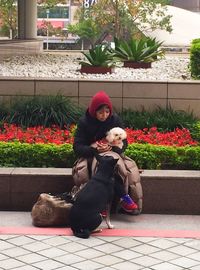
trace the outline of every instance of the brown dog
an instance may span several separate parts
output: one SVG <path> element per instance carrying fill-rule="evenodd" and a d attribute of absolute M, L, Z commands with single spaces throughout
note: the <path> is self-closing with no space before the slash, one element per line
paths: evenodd
<path fill-rule="evenodd" d="M 59 226 L 64 226 L 68 225 L 68 222 L 69 218 L 68 218 L 70 210 L 72 206 L 72 204 L 65 201 L 58 197 L 50 195 L 46 193 L 41 193 L 37 201 L 34 205 L 31 212 L 32 219 L 33 225 L 40 227 Z"/>

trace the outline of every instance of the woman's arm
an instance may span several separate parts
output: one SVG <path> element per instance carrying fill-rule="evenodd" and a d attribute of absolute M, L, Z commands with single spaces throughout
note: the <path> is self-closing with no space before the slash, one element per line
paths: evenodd
<path fill-rule="evenodd" d="M 94 147 L 90 146 L 90 143 L 88 139 L 88 134 L 85 124 L 80 120 L 77 126 L 77 129 L 75 134 L 73 147 L 74 151 L 77 156 L 86 158 L 93 157 L 96 151 L 96 150 Z"/>

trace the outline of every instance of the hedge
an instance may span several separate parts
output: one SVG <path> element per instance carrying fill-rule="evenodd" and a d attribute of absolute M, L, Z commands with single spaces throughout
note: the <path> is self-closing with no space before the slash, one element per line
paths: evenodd
<path fill-rule="evenodd" d="M 35 144 L 21 143 L 17 142 L 11 143 L 0 142 L 0 166 L 5 167 L 72 167 L 75 157 L 72 146 L 71 144 L 56 145 L 54 144 Z"/>
<path fill-rule="evenodd" d="M 126 151 L 126 155 L 135 160 L 139 168 L 148 169 L 175 169 L 196 170 L 200 170 L 200 146 L 191 147 L 189 146 L 182 147 L 162 146 L 158 146 L 147 144 L 133 144 L 129 145 Z"/>
<path fill-rule="evenodd" d="M 57 168 L 61 167 L 64 168 L 71 167 L 76 159 L 73 149 L 71 144 L 56 145 L 54 144 L 33 144 L 14 142 L 10 143 L 0 142 L 0 167 L 53 167 Z M 171 146 L 158 146 L 147 144 L 130 144 L 126 150 L 125 154 L 136 161 L 139 168 L 146 169 L 179 169 L 200 170 L 200 146 L 173 147 Z"/>
<path fill-rule="evenodd" d="M 200 79 L 200 39 L 194 39 L 191 45 L 190 52 L 190 64 L 191 76 L 195 79 Z"/>

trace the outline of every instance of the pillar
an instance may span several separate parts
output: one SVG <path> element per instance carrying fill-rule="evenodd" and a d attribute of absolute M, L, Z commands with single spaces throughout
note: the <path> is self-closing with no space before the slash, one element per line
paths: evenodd
<path fill-rule="evenodd" d="M 19 39 L 24 39 L 22 40 L 31 39 L 36 39 L 37 37 L 37 0 L 18 0 L 18 35 Z"/>

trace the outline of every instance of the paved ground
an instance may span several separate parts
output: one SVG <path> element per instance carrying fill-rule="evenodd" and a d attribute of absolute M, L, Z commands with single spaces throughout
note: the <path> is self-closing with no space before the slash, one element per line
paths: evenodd
<path fill-rule="evenodd" d="M 55 229 L 46 229 L 35 230 L 31 223 L 30 213 L 26 212 L 0 212 L 0 269 L 32 270 L 41 269 L 48 270 L 52 269 L 67 270 L 90 270 L 101 269 L 108 270 L 140 269 L 145 270 L 149 269 L 156 270 L 179 270 L 183 269 L 200 270 L 200 232 L 199 228 L 200 220 L 200 216 L 147 215 L 143 214 L 136 217 L 132 217 L 125 215 L 121 215 L 113 216 L 113 222 L 116 228 L 115 230 L 106 230 L 105 228 L 101 234 L 92 235 L 89 239 L 80 239 L 71 235 L 71 231 L 65 228 Z M 101 224 L 104 229 L 106 224 Z"/>

